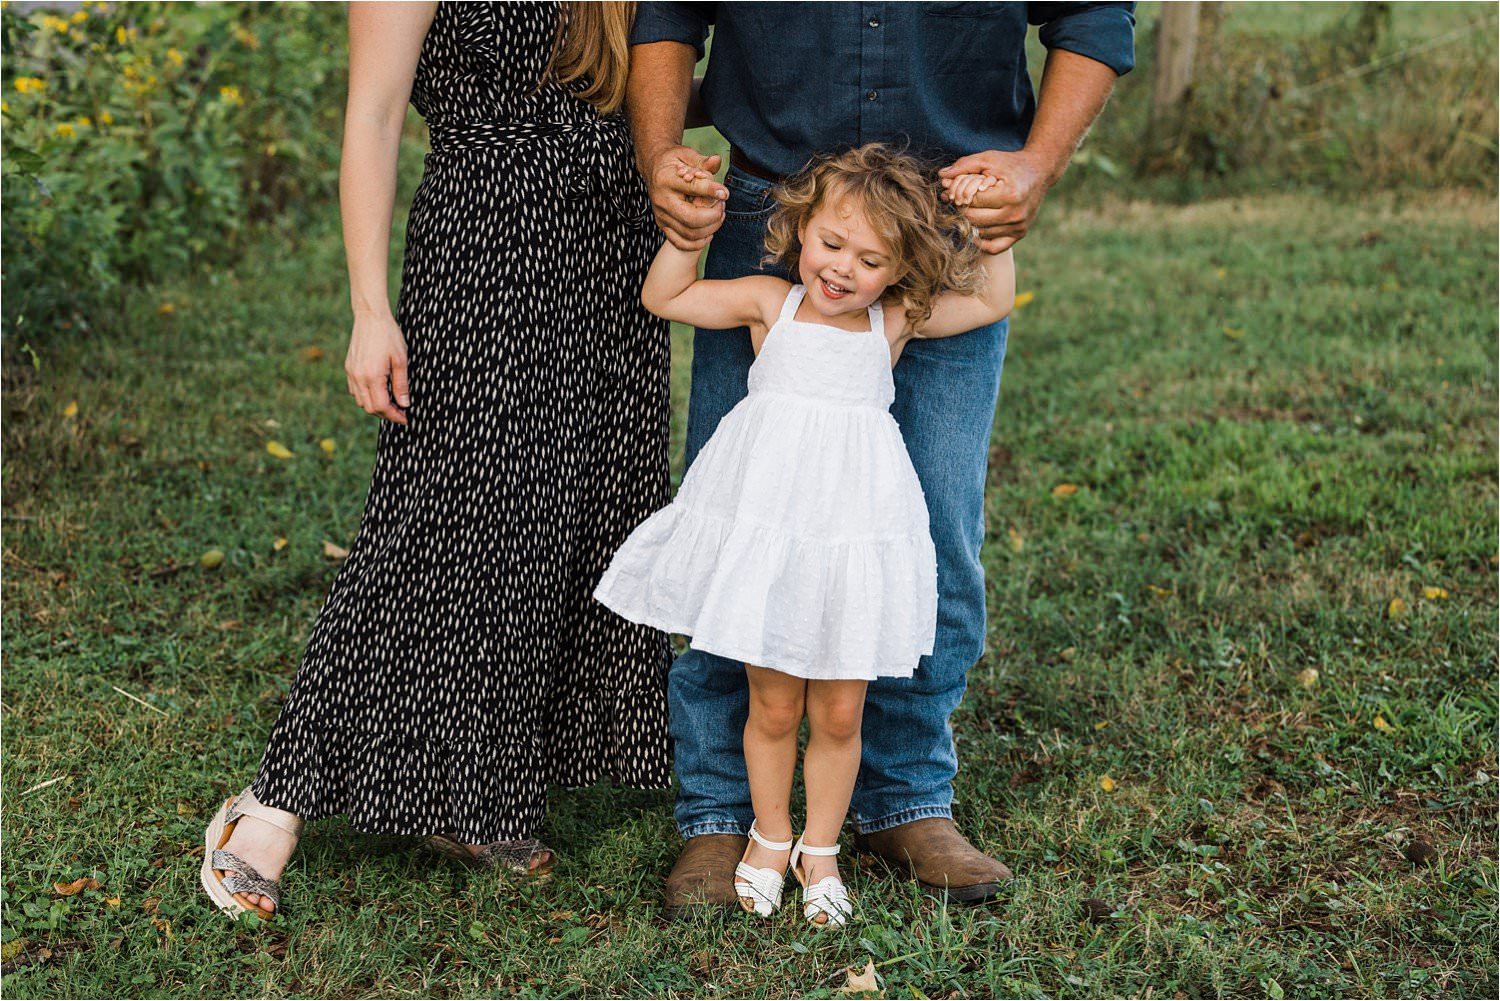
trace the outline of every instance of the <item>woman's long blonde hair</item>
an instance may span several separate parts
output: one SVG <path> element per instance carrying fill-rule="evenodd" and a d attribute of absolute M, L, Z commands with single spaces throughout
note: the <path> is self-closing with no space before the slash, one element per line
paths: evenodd
<path fill-rule="evenodd" d="M 973 229 L 958 209 L 940 199 L 937 175 L 929 165 L 883 144 L 873 143 L 841 153 L 821 156 L 771 191 L 778 205 L 767 224 L 765 265 L 778 265 L 796 276 L 801 248 L 800 231 L 822 205 L 848 198 L 855 200 L 896 259 L 898 277 L 885 295 L 903 304 L 913 330 L 918 332 L 930 317 L 935 299 L 943 293 L 975 294 L 985 282 Z"/>
<path fill-rule="evenodd" d="M 629 59 L 630 37 L 637 6 L 636 2 L 584 2 L 580 0 L 568 0 L 562 4 L 551 58 L 544 79 L 554 79 L 563 86 L 571 88 L 577 97 L 595 106 L 600 115 L 608 115 L 622 107 L 625 98 Z"/>

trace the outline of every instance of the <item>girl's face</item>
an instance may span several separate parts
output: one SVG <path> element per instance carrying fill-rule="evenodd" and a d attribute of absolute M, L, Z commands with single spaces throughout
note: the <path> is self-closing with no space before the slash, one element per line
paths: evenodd
<path fill-rule="evenodd" d="M 800 281 L 809 289 L 805 300 L 820 314 L 830 316 L 863 311 L 882 296 L 900 277 L 892 251 L 869 223 L 858 199 L 847 197 L 837 200 L 825 200 L 799 230 L 801 248 L 798 265 Z"/>

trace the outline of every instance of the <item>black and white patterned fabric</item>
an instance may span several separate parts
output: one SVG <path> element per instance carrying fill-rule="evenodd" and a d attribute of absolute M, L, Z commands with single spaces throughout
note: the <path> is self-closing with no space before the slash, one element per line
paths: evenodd
<path fill-rule="evenodd" d="M 381 423 L 376 466 L 358 536 L 313 629 L 290 694 L 269 741 L 253 790 L 261 802 L 312 819 L 342 813 L 359 830 L 392 834 L 452 833 L 470 844 L 531 838 L 542 828 L 547 784 L 584 785 L 606 775 L 634 787 L 665 787 L 670 774 L 664 683 L 672 654 L 665 634 L 624 621 L 590 597 L 611 555 L 634 526 L 668 501 L 668 329 L 638 304 L 645 272 L 660 241 L 621 116 L 601 120 L 590 106 L 551 83 L 536 88 L 551 51 L 559 4 L 441 3 L 423 46 L 411 100 L 429 124 L 433 143 L 409 217 L 398 318 L 408 342 L 411 397 L 407 426 Z"/>

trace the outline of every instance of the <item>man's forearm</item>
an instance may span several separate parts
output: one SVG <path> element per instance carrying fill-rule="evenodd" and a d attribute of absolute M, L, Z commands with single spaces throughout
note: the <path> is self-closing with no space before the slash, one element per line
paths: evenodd
<path fill-rule="evenodd" d="M 1025 146 L 1026 153 L 1035 155 L 1044 168 L 1048 186 L 1060 179 L 1074 153 L 1108 100 L 1116 80 L 1116 72 L 1103 63 L 1064 49 L 1051 49 L 1048 54 L 1042 79 L 1037 113 Z"/>
<path fill-rule="evenodd" d="M 650 166 L 663 150 L 681 144 L 692 84 L 695 53 L 692 46 L 672 41 L 662 41 L 633 46 L 631 50 L 631 65 L 627 88 L 627 111 L 634 138 L 637 166 L 643 175 L 649 175 Z"/>

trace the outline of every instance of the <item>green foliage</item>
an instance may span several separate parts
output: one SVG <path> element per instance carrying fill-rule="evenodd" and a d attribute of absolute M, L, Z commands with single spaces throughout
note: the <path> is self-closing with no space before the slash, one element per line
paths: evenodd
<path fill-rule="evenodd" d="M 3 78 L 4 326 L 34 341 L 47 338 L 57 324 L 89 325 L 89 314 L 122 285 L 160 278 L 192 261 L 228 262 L 240 251 L 247 226 L 270 218 L 295 226 L 309 201 L 330 198 L 335 186 L 344 55 L 342 10 L 335 5 L 121 4 L 91 3 L 71 14 L 0 12 L 5 57 Z"/>
<path fill-rule="evenodd" d="M 1179 116 L 1160 124 L 1153 136 L 1148 123 L 1156 42 L 1155 4 L 1142 6 L 1137 42 L 1137 69 L 1122 80 L 1084 150 L 1137 168 L 1118 184 L 1081 162 L 1080 177 L 1068 180 L 1068 191 L 1126 187 L 1179 197 L 1301 187 L 1345 191 L 1462 186 L 1494 191 L 1497 165 L 1496 133 L 1497 23 L 1494 6 L 1471 4 L 1319 4 L 1224 4 L 1218 13 L 1205 12 L 1196 54 L 1193 86 Z"/>

